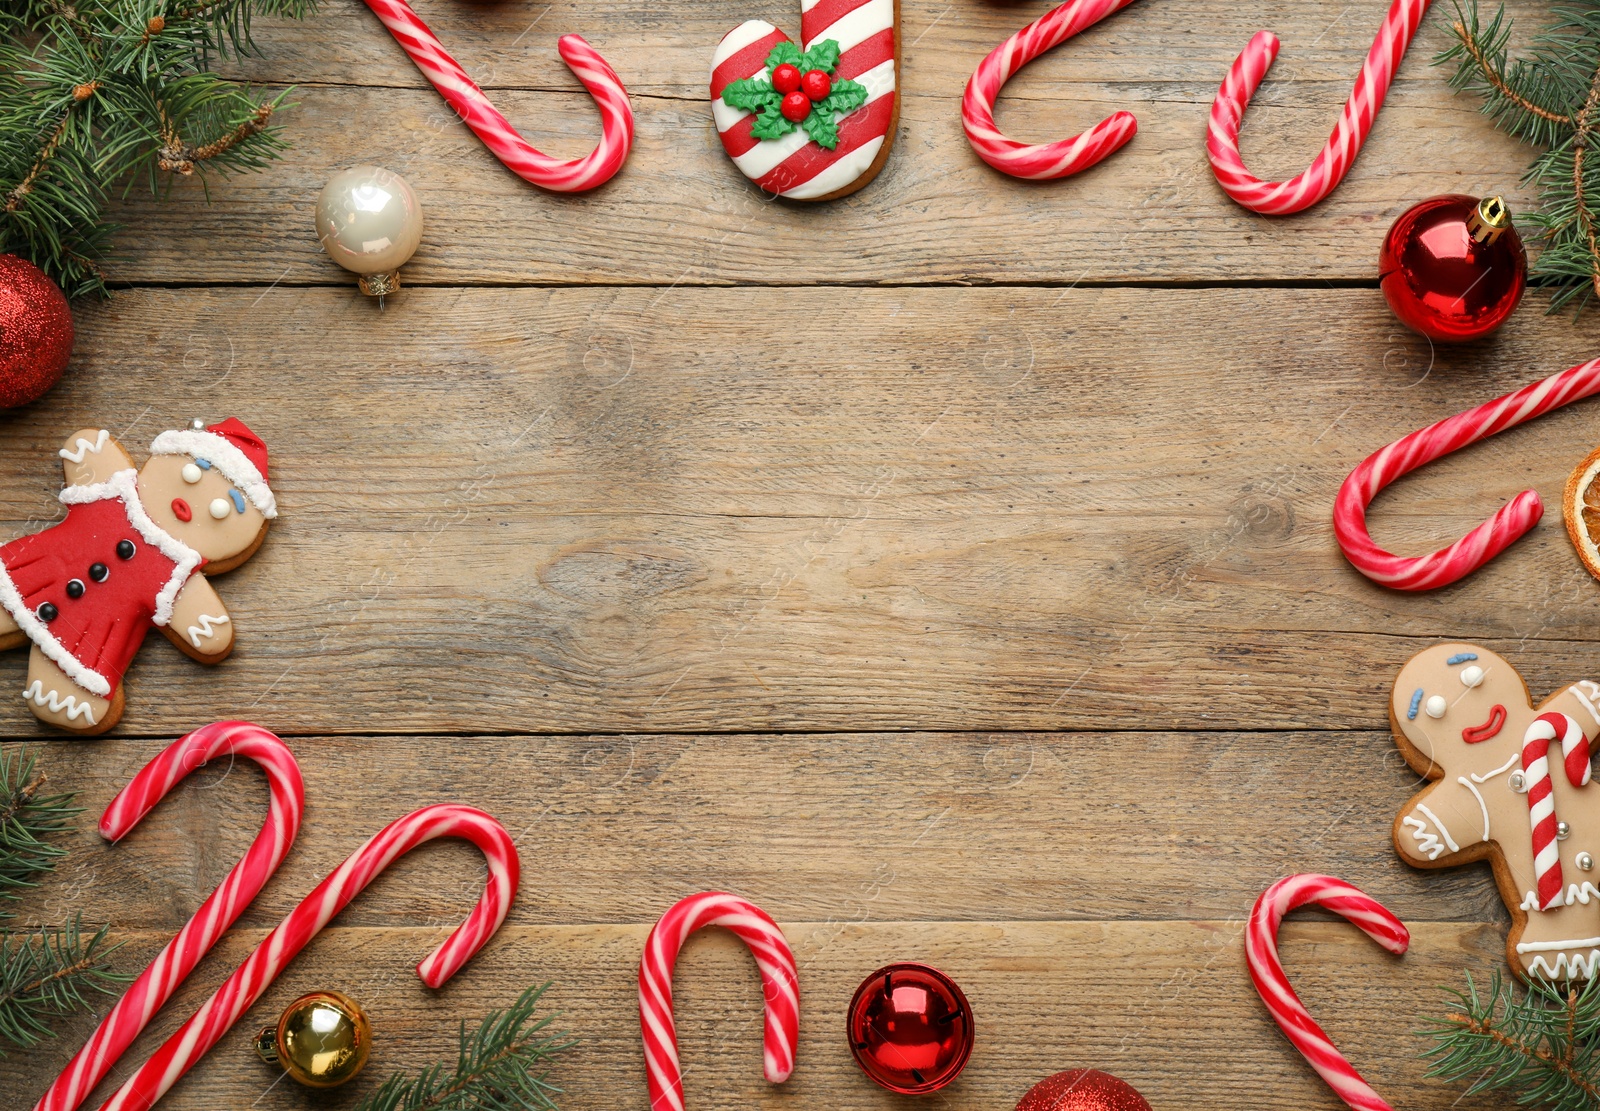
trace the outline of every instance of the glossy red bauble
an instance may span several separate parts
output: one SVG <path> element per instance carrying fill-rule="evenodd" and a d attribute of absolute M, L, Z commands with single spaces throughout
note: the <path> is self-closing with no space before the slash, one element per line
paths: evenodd
<path fill-rule="evenodd" d="M 66 298 L 51 279 L 31 263 L 13 255 L 0 255 L 0 409 L 20 406 L 36 400 L 56 384 L 68 362 L 75 342 L 73 322 Z"/>
<path fill-rule="evenodd" d="M 1407 326 L 1435 340 L 1454 343 L 1479 338 L 1497 329 L 1519 304 L 1526 283 L 1527 263 L 1525 249 L 1502 200 L 1455 194 L 1430 198 L 1409 209 L 1391 226 L 1380 255 L 1380 285 L 1393 312 Z"/>
<path fill-rule="evenodd" d="M 785 95 L 798 91 L 801 87 L 802 77 L 801 71 L 793 64 L 785 63 L 774 68 L 771 74 L 771 81 L 774 89 L 779 93 Z"/>
<path fill-rule="evenodd" d="M 896 963 L 877 970 L 859 986 L 851 1002 L 847 1017 L 847 1038 L 856 1061 L 869 1078 L 882 1087 L 901 1094 L 916 1095 L 937 1091 L 952 1082 L 966 1066 L 973 1046 L 974 1028 L 969 1005 L 959 986 L 942 972 L 921 963 Z"/>
<path fill-rule="evenodd" d="M 1016 1111 L 1152 1111 L 1151 1106 L 1136 1089 L 1114 1076 L 1095 1069 L 1077 1069 L 1057 1073 L 1038 1083 L 1017 1104 Z"/>
<path fill-rule="evenodd" d="M 805 73 L 802 79 L 800 88 L 812 102 L 819 102 L 827 98 L 832 93 L 832 82 L 828 74 L 819 69 L 814 69 Z"/>
<path fill-rule="evenodd" d="M 812 103 L 803 92 L 798 91 L 787 94 L 782 100 L 780 109 L 783 116 L 793 122 L 799 123 L 808 117 L 812 109 Z"/>

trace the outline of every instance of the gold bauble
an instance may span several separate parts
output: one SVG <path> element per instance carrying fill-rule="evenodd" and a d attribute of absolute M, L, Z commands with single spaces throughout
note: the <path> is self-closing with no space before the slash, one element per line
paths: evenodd
<path fill-rule="evenodd" d="M 355 1077 L 367 1063 L 371 1044 L 370 1025 L 364 1012 L 354 1001 L 337 992 L 319 991 L 302 996 L 287 1007 L 275 1026 L 262 1028 L 256 1039 L 257 1053 L 269 1064 L 283 1068 L 294 1081 L 311 1088 L 331 1088 L 341 1085 Z"/>

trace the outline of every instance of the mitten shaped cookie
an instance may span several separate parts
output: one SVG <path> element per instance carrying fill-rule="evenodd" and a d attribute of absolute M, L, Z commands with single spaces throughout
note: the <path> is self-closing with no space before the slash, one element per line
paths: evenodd
<path fill-rule="evenodd" d="M 0 547 L 0 649 L 33 643 L 24 697 L 37 718 L 80 734 L 103 733 L 120 719 L 124 706 L 122 676 L 152 626 L 191 657 L 209 665 L 231 653 L 235 635 L 228 611 L 206 577 L 236 568 L 259 549 L 277 506 L 267 482 L 267 447 L 242 422 L 232 418 L 207 428 L 197 420 L 190 429 L 163 432 L 153 441 L 150 458 L 140 469 L 105 429 L 84 429 L 72 435 L 60 451 L 67 485 L 59 495 L 68 512 L 61 523 Z"/>
<path fill-rule="evenodd" d="M 1397 743 L 1411 769 L 1433 781 L 1405 805 L 1394 822 L 1393 841 L 1401 857 L 1417 867 L 1443 867 L 1490 859 L 1501 896 L 1514 920 L 1507 942 L 1508 960 L 1518 975 L 1558 979 L 1592 977 L 1600 963 L 1600 895 L 1595 868 L 1600 849 L 1600 788 L 1591 786 L 1590 737 L 1600 734 L 1600 685 L 1589 681 L 1575 682 L 1536 707 L 1519 673 L 1502 657 L 1481 647 L 1457 643 L 1432 647 L 1406 663 L 1396 680 L 1389 709 Z"/>

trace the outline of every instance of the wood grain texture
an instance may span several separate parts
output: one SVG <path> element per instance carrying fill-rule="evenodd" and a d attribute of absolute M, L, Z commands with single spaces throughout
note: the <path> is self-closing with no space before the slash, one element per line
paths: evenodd
<path fill-rule="evenodd" d="M 1448 43 L 1446 30 L 1431 20 L 1413 45 L 1371 139 L 1343 187 L 1309 213 L 1288 220 L 1257 217 L 1230 202 L 1213 180 L 1203 151 L 1207 111 L 1229 63 L 1257 29 L 1272 27 L 1285 50 L 1247 118 L 1243 140 L 1247 165 L 1263 178 L 1298 174 L 1325 141 L 1383 16 L 1382 0 L 1340 8 L 1282 2 L 1223 11 L 1205 0 L 1135 5 L 1023 70 L 1002 95 L 999 124 L 1022 140 L 1059 139 L 1120 108 L 1136 112 L 1141 131 L 1128 147 L 1099 168 L 1060 184 L 1019 183 L 987 168 L 970 149 L 960 127 L 959 100 L 968 76 L 990 48 L 1043 11 L 1042 6 L 957 0 L 905 0 L 904 96 L 899 139 L 885 171 L 868 190 L 820 209 L 765 201 L 722 154 L 706 99 L 708 58 L 724 32 L 751 15 L 798 26 L 798 4 L 735 0 L 675 5 L 670 13 L 620 1 L 423 6 L 421 13 L 511 120 L 540 149 L 571 158 L 589 151 L 599 134 L 598 114 L 554 52 L 559 33 L 580 32 L 613 63 L 634 96 L 637 146 L 619 178 L 591 195 L 552 198 L 504 170 L 428 87 L 375 18 L 354 0 L 335 0 L 307 23 L 260 25 L 261 54 L 244 71 L 274 87 L 296 83 L 298 108 L 282 117 L 294 148 L 269 172 L 209 186 L 181 182 L 166 203 L 137 202 L 126 214 L 134 256 L 112 270 L 121 281 L 346 282 L 347 276 L 322 255 L 309 228 L 320 186 L 342 167 L 373 160 L 407 176 L 423 201 L 428 229 L 406 281 L 449 284 L 1012 283 L 1315 280 L 1372 281 L 1383 231 L 1413 201 L 1438 192 L 1505 193 L 1516 210 L 1528 199 L 1518 183 L 1530 151 L 1493 131 L 1470 97 L 1454 97 L 1428 60 Z M 1544 6 L 1521 0 L 1510 8 L 1532 31 L 1546 18 Z"/>

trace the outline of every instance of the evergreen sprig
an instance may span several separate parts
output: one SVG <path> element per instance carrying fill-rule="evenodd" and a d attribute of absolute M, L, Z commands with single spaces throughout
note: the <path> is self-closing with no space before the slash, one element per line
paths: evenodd
<path fill-rule="evenodd" d="M 1537 187 L 1539 208 L 1526 216 L 1526 223 L 1536 229 L 1543 247 L 1530 268 L 1530 281 L 1553 288 L 1551 312 L 1571 302 L 1579 312 L 1590 297 L 1600 293 L 1600 151 L 1591 150 L 1600 138 L 1600 1 L 1577 0 L 1552 6 L 1554 22 L 1533 39 L 1529 56 L 1509 61 L 1507 47 L 1513 25 L 1501 7 L 1485 23 L 1475 4 L 1464 6 L 1458 1 L 1452 26 L 1457 42 L 1435 59 L 1435 64 L 1455 63 L 1450 86 L 1482 97 L 1481 111 L 1507 134 L 1545 149 L 1524 174 L 1524 181 Z"/>
<path fill-rule="evenodd" d="M 1507 1092 L 1519 1105 L 1546 1108 L 1550 1111 L 1595 1111 L 1600 1108 L 1600 982 L 1592 978 L 1580 987 L 1533 980 L 1520 992 L 1496 971 L 1487 994 L 1480 992 L 1469 974 L 1465 991 L 1450 992 L 1451 1009 L 1423 1032 L 1436 1042 L 1424 1055 L 1433 1059 L 1427 1075 L 1453 1081 L 1472 1078 L 1466 1096 L 1486 1091 Z"/>
<path fill-rule="evenodd" d="M 20 1048 L 32 1047 L 53 1033 L 48 1021 L 89 1008 L 91 993 L 114 994 L 130 977 L 113 971 L 108 959 L 121 943 L 107 944 L 108 925 L 100 928 L 85 941 L 78 916 L 61 928 L 36 931 L 0 933 L 0 1038 Z"/>
<path fill-rule="evenodd" d="M 436 1064 L 413 1076 L 395 1074 L 357 1105 L 356 1111 L 557 1111 L 553 1097 L 562 1091 L 548 1082 L 549 1067 L 554 1057 L 577 1043 L 567 1035 L 544 1033 L 554 1016 L 534 1017 L 548 984 L 529 988 L 507 1010 L 490 1012 L 470 1034 L 464 1021 L 460 1029 L 460 1046 L 456 1065 Z"/>
<path fill-rule="evenodd" d="M 66 850 L 46 840 L 47 836 L 71 830 L 73 818 L 83 809 L 69 805 L 74 797 L 69 794 L 43 794 L 47 776 L 35 773 L 35 755 L 24 749 L 0 752 L 0 921 L 14 917 L 10 906 L 18 897 L 17 889 L 34 886 L 33 877 L 52 868 Z"/>
<path fill-rule="evenodd" d="M 302 17 L 314 8 L 315 0 L 0 0 L 0 252 L 18 253 L 39 265 L 71 296 L 105 290 L 102 266 L 117 228 L 105 215 L 109 197 L 127 193 L 142 178 L 159 197 L 176 175 L 236 172 L 261 168 L 284 146 L 271 122 L 285 95 L 260 100 L 250 89 L 208 71 L 213 59 L 252 52 L 251 23 L 255 15 Z"/>

